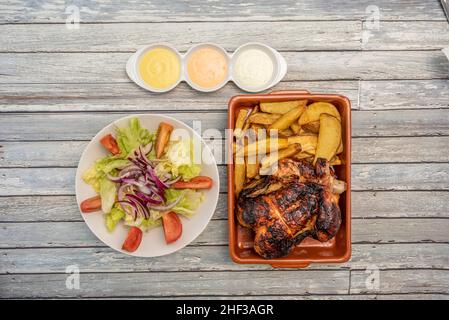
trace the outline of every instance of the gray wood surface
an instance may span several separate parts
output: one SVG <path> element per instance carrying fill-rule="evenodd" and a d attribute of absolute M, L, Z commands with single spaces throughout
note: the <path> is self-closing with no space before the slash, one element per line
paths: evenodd
<path fill-rule="evenodd" d="M 201 298 L 234 299 L 449 299 L 449 98 L 449 62 L 440 50 L 449 46 L 449 28 L 439 1 L 368 0 L 331 2 L 324 0 L 246 2 L 235 0 L 223 2 L 142 0 L 117 2 L 81 0 L 76 2 L 80 9 L 81 26 L 75 30 L 65 28 L 67 1 L 10 0 L 0 6 L 0 298 L 154 298 L 158 299 Z M 246 41 L 262 41 L 281 51 L 290 66 L 287 75 L 272 91 L 297 89 L 345 94 L 352 102 L 352 164 L 352 259 L 344 264 L 313 265 L 304 270 L 280 270 L 260 265 L 237 265 L 229 259 L 227 241 L 226 168 L 220 164 L 221 192 L 216 212 L 204 233 L 189 246 L 172 255 L 150 259 L 128 257 L 107 247 L 88 230 L 77 208 L 74 193 L 74 177 L 79 158 L 88 141 L 105 125 L 125 115 L 143 113 L 165 113 L 190 124 L 195 120 L 201 120 L 203 130 L 210 128 L 226 129 L 227 103 L 230 97 L 242 92 L 231 83 L 213 94 L 196 93 L 183 83 L 170 93 L 155 95 L 138 88 L 126 76 L 124 65 L 130 54 L 142 45 L 159 41 L 169 41 L 183 52 L 192 45 L 204 41 L 214 41 L 231 51 Z M 77 265 L 81 272 L 81 290 L 66 289 L 66 266 Z M 370 4 L 380 8 L 379 30 L 370 29 Z M 367 286 L 372 268 L 379 269 L 379 288 Z M 217 149 L 224 150 L 223 141 L 217 141 Z"/>

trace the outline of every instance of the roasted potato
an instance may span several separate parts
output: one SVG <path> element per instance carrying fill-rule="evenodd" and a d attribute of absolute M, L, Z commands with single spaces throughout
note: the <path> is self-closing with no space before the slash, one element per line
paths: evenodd
<path fill-rule="evenodd" d="M 324 158 L 330 161 L 336 154 L 342 138 L 341 133 L 341 123 L 337 118 L 332 116 L 328 114 L 321 114 L 320 119 L 320 129 L 318 137 L 318 142 L 314 162 L 315 163 L 318 158 Z"/>
<path fill-rule="evenodd" d="M 304 128 L 305 131 L 313 133 L 319 133 L 319 128 L 320 124 L 319 120 L 317 121 L 310 122 L 308 123 L 303 125 L 302 128 Z"/>
<path fill-rule="evenodd" d="M 314 153 L 317 147 L 318 141 L 318 137 L 315 135 L 305 135 L 301 136 L 295 136 L 287 138 L 288 143 L 289 145 L 298 143 L 301 145 L 301 149 L 303 152 Z"/>
<path fill-rule="evenodd" d="M 273 152 L 269 154 L 261 160 L 261 171 L 260 169 L 261 174 L 262 174 L 266 173 L 266 169 L 268 169 L 278 161 L 282 159 L 290 157 L 296 154 L 301 151 L 301 145 L 299 144 L 292 144 L 287 147 L 287 148 Z"/>
<path fill-rule="evenodd" d="M 279 114 L 275 114 L 259 112 L 258 112 L 251 114 L 248 119 L 250 123 L 262 124 L 263 125 L 270 125 L 280 118 L 283 115 Z"/>
<path fill-rule="evenodd" d="M 238 196 L 238 195 L 243 188 L 243 186 L 245 182 L 246 177 L 245 172 L 245 164 L 238 164 L 236 163 L 234 167 L 235 191 L 236 196 Z"/>
<path fill-rule="evenodd" d="M 241 137 L 245 123 L 246 118 L 250 110 L 248 109 L 240 109 L 235 122 L 234 135 L 237 137 Z"/>
<path fill-rule="evenodd" d="M 336 153 L 337 154 L 341 154 L 344 150 L 343 141 L 341 141 Z"/>
<path fill-rule="evenodd" d="M 282 115 L 282 116 L 269 126 L 269 130 L 275 130 L 273 129 L 282 130 L 289 128 L 291 124 L 298 120 L 302 113 L 306 110 L 306 106 L 301 106 L 293 109 Z"/>
<path fill-rule="evenodd" d="M 330 162 L 330 165 L 340 165 L 342 164 L 342 160 L 337 156 L 334 156 Z"/>
<path fill-rule="evenodd" d="M 246 159 L 246 178 L 249 179 L 255 178 L 259 173 L 259 165 L 258 156 L 256 155 L 248 155 Z"/>
<path fill-rule="evenodd" d="M 288 139 L 284 138 L 280 138 L 276 139 L 266 138 L 268 139 L 263 139 L 249 144 L 243 148 L 241 148 L 235 153 L 240 156 L 244 155 L 245 156 L 272 152 L 272 151 L 286 148 L 289 144 Z"/>
<path fill-rule="evenodd" d="M 286 129 L 282 130 L 278 133 L 280 137 L 290 137 L 296 134 L 289 128 Z"/>
<path fill-rule="evenodd" d="M 296 134 L 299 134 L 301 129 L 301 127 L 297 122 L 293 122 L 290 126 L 291 130 Z"/>
<path fill-rule="evenodd" d="M 337 118 L 341 122 L 341 117 L 337 109 L 333 104 L 325 102 L 315 102 L 307 107 L 307 110 L 303 113 L 299 119 L 298 123 L 302 126 L 311 122 L 319 121 L 321 114 L 328 114 Z"/>
<path fill-rule="evenodd" d="M 307 100 L 294 100 L 296 101 L 274 102 L 261 102 L 260 105 L 260 109 L 262 112 L 271 113 L 284 114 L 295 108 L 300 107 L 305 107 L 307 103 Z"/>
<path fill-rule="evenodd" d="M 292 158 L 296 160 L 300 160 L 308 158 L 312 158 L 313 161 L 314 155 L 312 154 L 307 153 L 309 152 L 304 152 L 302 151 L 292 156 Z"/>

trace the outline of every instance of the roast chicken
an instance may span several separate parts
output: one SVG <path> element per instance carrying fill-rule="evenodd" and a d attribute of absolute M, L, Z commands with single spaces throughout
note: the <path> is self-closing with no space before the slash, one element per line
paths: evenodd
<path fill-rule="evenodd" d="M 236 209 L 236 215 L 239 222 L 242 226 L 252 229 L 255 233 L 254 248 L 259 255 L 267 259 L 271 259 L 288 255 L 292 249 L 304 239 L 309 236 L 323 242 L 330 240 L 337 234 L 341 223 L 341 212 L 338 204 L 339 194 L 345 190 L 345 183 L 336 179 L 333 169 L 325 159 L 318 159 L 315 167 L 307 161 L 298 161 L 290 159 L 283 159 L 278 162 L 277 169 L 270 175 L 252 182 L 241 191 L 238 197 Z"/>

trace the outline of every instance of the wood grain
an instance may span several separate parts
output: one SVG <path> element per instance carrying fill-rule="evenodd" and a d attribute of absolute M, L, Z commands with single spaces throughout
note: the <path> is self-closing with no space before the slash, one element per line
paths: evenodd
<path fill-rule="evenodd" d="M 389 270 L 387 271 L 380 271 L 380 285 L 378 290 L 367 287 L 365 283 L 369 274 L 367 274 L 363 271 L 351 271 L 351 294 L 380 292 L 387 293 L 423 292 L 430 293 L 448 293 L 449 289 L 449 272 L 445 270 Z"/>
<path fill-rule="evenodd" d="M 230 277 L 229 272 L 185 272 L 173 273 L 169 272 L 133 273 L 122 274 L 118 273 L 102 274 L 82 274 L 80 280 L 80 290 L 71 290 L 66 288 L 66 282 L 67 274 L 0 275 L 0 282 L 2 298 L 27 297 L 113 297 L 150 296 L 221 295 L 264 295 L 276 293 L 297 294 L 344 294 L 349 292 L 349 271 L 342 270 L 338 271 L 306 271 L 302 272 L 280 271 L 236 272 Z M 123 277 L 126 277 L 127 285 L 123 286 Z M 272 276 L 276 276 L 277 280 L 273 281 Z M 241 286 L 244 281 L 245 286 Z"/>
<path fill-rule="evenodd" d="M 268 43 L 279 51 L 336 50 L 430 50 L 441 49 L 449 45 L 449 27 L 446 21 L 407 21 L 393 22 L 383 21 L 379 30 L 372 29 L 368 23 L 357 20 L 351 21 L 318 21 L 250 22 L 191 22 L 165 23 L 156 25 L 158 32 L 154 33 L 155 23 L 83 24 L 81 28 L 72 30 L 57 24 L 46 24 L 36 25 L 30 29 L 28 24 L 16 24 L 0 25 L 0 32 L 5 35 L 0 40 L 1 52 L 79 52 L 81 47 L 86 52 L 108 51 L 113 52 L 132 52 L 145 45 L 158 42 L 170 42 L 180 51 L 186 51 L 193 45 L 203 42 L 211 42 L 218 43 L 226 49 L 232 51 L 240 44 L 253 41 Z M 179 32 L 180 28 L 189 33 L 189 38 Z"/>
<path fill-rule="evenodd" d="M 369 52 L 365 51 L 311 52 L 283 52 L 288 65 L 288 71 L 284 79 L 289 81 L 298 80 L 349 80 L 360 79 L 364 80 L 411 79 L 449 79 L 449 65 L 443 52 L 439 51 L 379 51 Z M 129 80 L 125 72 L 125 65 L 131 53 L 0 53 L 3 69 L 0 75 L 0 83 L 95 83 L 128 82 Z M 42 68 L 43 64 L 47 68 Z M 30 73 L 34 77 L 29 77 Z"/>
<path fill-rule="evenodd" d="M 372 22 L 363 21 L 363 32 L 367 33 L 362 44 L 362 48 L 368 50 L 402 50 L 406 49 L 413 50 L 417 49 L 424 50 L 441 49 L 449 45 L 449 25 L 445 22 L 420 21 L 382 22 L 378 31 L 371 28 Z"/>
<path fill-rule="evenodd" d="M 266 43 L 280 51 L 297 51 L 299 43 L 301 50 L 358 50 L 361 46 L 361 31 L 362 25 L 360 21 L 309 21 L 297 22 L 288 21 L 284 22 L 210 22 L 147 24 L 138 23 L 114 24 L 86 24 L 76 30 L 71 30 L 56 24 L 37 25 L 32 28 L 27 25 L 0 25 L 0 32 L 5 35 L 0 41 L 1 52 L 79 52 L 81 47 L 84 52 L 108 51 L 113 52 L 133 52 L 145 45 L 158 42 L 167 42 L 172 44 L 180 51 L 186 52 L 192 45 L 204 42 L 218 43 L 227 50 L 234 51 L 240 45 L 247 42 L 261 42 Z M 178 31 L 184 29 L 184 34 Z M 187 38 L 185 33 L 190 34 Z"/>
<path fill-rule="evenodd" d="M 32 222 L 10 223 L 0 223 L 0 236 L 2 240 L 0 248 L 13 248 L 58 247 L 101 247 L 105 246 L 88 228 L 84 222 Z M 449 243 L 449 236 L 447 232 L 449 225 L 449 219 L 356 219 L 352 221 L 352 243 L 445 243 Z M 197 245 L 228 245 L 227 220 L 212 220 L 206 229 L 192 244 Z M 162 232 L 161 228 L 152 232 Z"/>
<path fill-rule="evenodd" d="M 360 109 L 369 110 L 396 109 L 416 109 L 439 108 L 449 108 L 449 81 L 445 80 L 399 80 L 397 81 L 362 81 L 360 85 Z"/>
<path fill-rule="evenodd" d="M 74 83 L 69 85 L 61 84 L 0 84 L 0 112 L 22 112 L 29 111 L 34 112 L 85 111 L 159 111 L 178 110 L 182 111 L 191 110 L 227 110 L 229 98 L 235 95 L 242 94 L 241 90 L 231 84 L 214 93 L 200 93 L 191 89 L 187 84 L 182 83 L 169 93 L 157 95 L 152 94 L 140 88 L 132 82 L 124 83 Z M 358 81 L 314 81 L 310 82 L 304 81 L 284 81 L 267 91 L 286 90 L 307 90 L 314 92 L 338 93 L 347 96 L 351 101 L 352 109 L 358 109 Z"/>
<path fill-rule="evenodd" d="M 167 256 L 148 259 L 129 256 L 124 255 L 108 248 L 74 248 L 69 250 L 62 248 L 12 249 L 1 249 L 0 254 L 2 261 L 0 268 L 0 274 L 35 273 L 64 273 L 67 266 L 77 265 L 83 273 L 94 272 L 98 273 L 119 272 L 174 272 L 197 271 L 233 271 L 256 270 L 274 270 L 270 265 L 246 265 L 236 264 L 230 259 L 227 246 L 190 246 L 185 249 Z M 313 264 L 306 270 L 316 270 L 339 269 L 364 270 L 371 265 L 375 265 L 380 269 L 396 269 L 401 268 L 414 269 L 447 268 L 449 260 L 447 244 L 354 244 L 351 261 L 343 264 Z"/>
<path fill-rule="evenodd" d="M 225 3 L 215 2 L 205 2 L 200 0 L 188 1 L 177 0 L 168 2 L 161 0 L 153 0 L 149 2 L 145 0 L 115 2 L 110 0 L 93 1 L 85 0 L 80 0 L 76 3 L 80 10 L 81 22 L 136 22 L 199 21 L 240 21 L 315 20 L 366 19 L 371 13 L 369 6 L 374 4 L 371 0 L 351 1 L 341 1 L 330 10 L 328 0 L 309 0 L 298 2 L 283 0 L 277 1 L 275 6 L 272 1 L 264 0 L 250 3 L 238 0 L 232 0 Z M 65 14 L 67 5 L 64 0 L 53 0 L 50 5 L 44 5 L 43 3 L 29 0 L 12 0 L 0 7 L 1 16 L 0 23 L 65 23 L 69 14 Z M 418 0 L 408 0 L 406 7 L 401 0 L 379 0 L 374 3 L 381 12 L 381 20 L 445 20 L 444 14 L 438 2 L 434 1 L 422 2 Z"/>

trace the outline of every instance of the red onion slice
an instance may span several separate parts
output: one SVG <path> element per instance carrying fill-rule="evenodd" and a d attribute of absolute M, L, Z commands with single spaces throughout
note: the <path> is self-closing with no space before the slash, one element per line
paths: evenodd
<path fill-rule="evenodd" d="M 182 199 L 184 196 L 185 195 L 181 195 L 173 202 L 167 205 L 163 206 L 155 206 L 147 204 L 147 207 L 152 210 L 161 211 L 167 211 L 171 209 L 177 205 Z"/>

